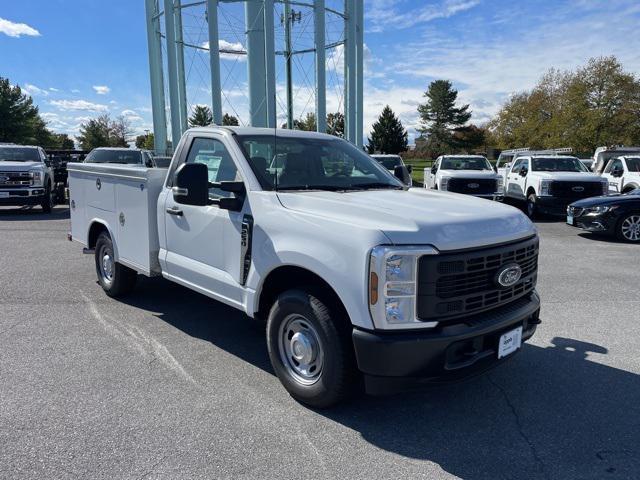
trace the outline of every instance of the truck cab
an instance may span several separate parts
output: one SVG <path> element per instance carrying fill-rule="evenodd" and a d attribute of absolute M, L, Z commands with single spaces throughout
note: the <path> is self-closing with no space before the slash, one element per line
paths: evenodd
<path fill-rule="evenodd" d="M 50 213 L 56 201 L 56 190 L 55 175 L 45 151 L 39 146 L 0 144 L 0 206 L 34 206 L 39 205 L 45 213 Z"/>
<path fill-rule="evenodd" d="M 617 146 L 607 146 L 597 147 L 594 153 L 593 159 L 594 159 L 592 170 L 595 173 L 602 174 L 607 166 L 610 160 L 622 156 L 640 156 L 640 147 L 626 146 L 619 145 Z"/>
<path fill-rule="evenodd" d="M 609 188 L 609 193 L 628 193 L 636 189 L 640 188 L 640 155 L 635 156 L 622 156 L 615 158 L 609 160 L 601 176 L 607 180 Z"/>
<path fill-rule="evenodd" d="M 141 149 L 136 149 L 120 147 L 100 147 L 92 150 L 87 156 L 84 161 L 86 163 L 96 163 L 119 164 L 134 165 L 143 167 L 155 167 L 154 157 L 150 151 Z"/>
<path fill-rule="evenodd" d="M 505 187 L 505 197 L 525 203 L 528 216 L 533 218 L 540 214 L 564 216 L 568 205 L 577 200 L 584 198 L 602 195 L 608 192 L 607 182 L 591 172 L 575 157 L 563 155 L 535 154 L 530 154 L 517 157 L 513 162 L 507 174 L 507 179 Z"/>
<path fill-rule="evenodd" d="M 482 198 L 497 199 L 502 198 L 503 184 L 503 178 L 495 172 L 491 164 L 483 155 L 442 155 L 436 159 L 432 167 L 424 169 L 424 188 L 467 194 Z"/>
<path fill-rule="evenodd" d="M 517 208 L 442 191 L 408 188 L 373 159 L 347 141 L 330 135 L 292 130 L 232 127 L 209 127 L 189 129 L 180 140 L 168 170 L 124 165 L 77 164 L 69 167 L 72 237 L 94 256 L 98 282 L 109 296 L 133 295 L 137 275 L 159 275 L 265 321 L 267 350 L 275 373 L 289 393 L 304 404 L 325 408 L 344 400 L 362 384 L 370 394 L 401 390 L 411 385 L 457 380 L 477 374 L 502 363 L 535 333 L 539 320 L 540 300 L 536 292 L 538 239 L 534 225 Z"/>

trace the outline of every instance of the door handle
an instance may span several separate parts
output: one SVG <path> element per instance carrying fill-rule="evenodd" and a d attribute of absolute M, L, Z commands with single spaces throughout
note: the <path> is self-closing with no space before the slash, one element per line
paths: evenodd
<path fill-rule="evenodd" d="M 180 209 L 176 207 L 171 207 L 173 208 L 168 208 L 166 209 L 166 213 L 177 216 L 183 216 L 183 211 Z"/>

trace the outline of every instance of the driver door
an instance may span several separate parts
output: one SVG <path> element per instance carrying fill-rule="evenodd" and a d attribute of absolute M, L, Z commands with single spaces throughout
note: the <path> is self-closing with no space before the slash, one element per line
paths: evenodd
<path fill-rule="evenodd" d="M 622 188 L 624 167 L 621 159 L 616 158 L 609 161 L 602 175 L 608 181 L 609 189 L 609 193 L 620 193 Z"/>
<path fill-rule="evenodd" d="M 171 278 L 190 287 L 194 287 L 213 297 L 231 304 L 242 305 L 243 280 L 241 276 L 241 236 L 243 217 L 248 211 L 248 203 L 245 199 L 242 211 L 236 212 L 221 209 L 215 204 L 204 206 L 185 205 L 176 202 L 170 190 L 166 193 L 164 209 L 165 221 L 166 255 L 165 260 L 166 270 Z M 189 141 L 186 157 L 181 163 L 202 163 L 208 166 L 209 182 L 232 181 L 241 181 L 237 166 L 222 137 L 212 134 L 193 136 Z M 209 199 L 213 200 L 232 195 L 217 188 L 209 188 Z"/>

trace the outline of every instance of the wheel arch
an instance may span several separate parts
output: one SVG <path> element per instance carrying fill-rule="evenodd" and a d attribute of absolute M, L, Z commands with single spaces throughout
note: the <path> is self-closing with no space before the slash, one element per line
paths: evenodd
<path fill-rule="evenodd" d="M 626 184 L 621 193 L 627 193 L 639 188 L 640 188 L 640 185 L 639 185 L 635 183 L 629 183 L 627 184 Z"/>
<path fill-rule="evenodd" d="M 351 325 L 347 309 L 335 289 L 319 275 L 307 268 L 294 265 L 282 265 L 275 268 L 269 272 L 262 282 L 257 292 L 258 299 L 256 303 L 257 308 L 254 313 L 254 316 L 261 319 L 266 319 L 275 299 L 282 293 L 288 290 L 299 289 L 306 287 L 317 291 L 321 293 L 323 301 L 327 302 L 330 309 L 339 311 L 338 317 L 343 319 Z"/>
<path fill-rule="evenodd" d="M 118 252 L 118 248 L 112 231 L 105 221 L 95 219 L 90 222 L 90 225 L 87 234 L 87 248 L 92 249 L 96 247 L 97 240 L 99 236 L 102 232 L 106 232 L 111 239 L 113 246 L 114 260 L 118 260 L 119 257 Z"/>

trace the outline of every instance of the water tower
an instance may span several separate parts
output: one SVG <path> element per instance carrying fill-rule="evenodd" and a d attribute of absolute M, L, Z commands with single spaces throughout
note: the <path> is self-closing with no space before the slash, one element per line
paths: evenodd
<path fill-rule="evenodd" d="M 145 0 L 155 146 L 156 152 L 169 152 L 167 138 L 175 146 L 183 132 L 188 128 L 188 117 L 194 106 L 205 104 L 211 108 L 214 124 L 222 124 L 224 112 L 236 118 L 241 125 L 275 128 L 295 128 L 296 120 L 312 113 L 315 117 L 317 131 L 327 131 L 327 113 L 344 114 L 344 138 L 361 147 L 363 139 L 363 0 L 211 0 L 183 2 L 179 0 Z"/>

